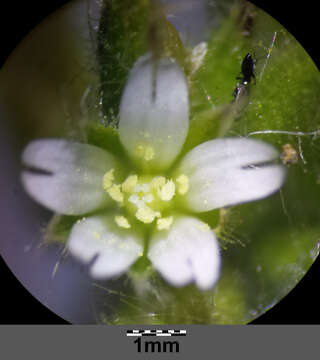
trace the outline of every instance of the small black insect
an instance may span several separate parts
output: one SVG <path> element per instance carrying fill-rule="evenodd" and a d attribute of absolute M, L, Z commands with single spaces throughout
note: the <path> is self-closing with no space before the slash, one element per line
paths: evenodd
<path fill-rule="evenodd" d="M 256 79 L 255 74 L 256 59 L 249 53 L 243 59 L 241 67 L 242 77 L 237 77 L 238 80 L 241 80 L 241 84 L 246 85 L 248 85 L 251 81 L 252 77 L 254 80 Z"/>
<path fill-rule="evenodd" d="M 256 84 L 255 69 L 256 64 L 256 60 L 249 52 L 244 58 L 241 65 L 241 76 L 238 76 L 236 79 L 241 81 L 237 84 L 237 86 L 233 92 L 233 94 L 235 101 L 239 100 L 239 98 L 245 94 L 248 94 L 249 89 L 248 85 L 250 84 L 252 79 L 253 79 Z"/>

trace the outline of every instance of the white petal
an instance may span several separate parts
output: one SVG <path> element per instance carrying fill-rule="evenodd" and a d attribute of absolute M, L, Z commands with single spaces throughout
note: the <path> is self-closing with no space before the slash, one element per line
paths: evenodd
<path fill-rule="evenodd" d="M 114 166 L 114 161 L 113 156 L 101 149 L 92 145 L 76 143 L 60 139 L 45 139 L 33 141 L 25 148 L 22 158 L 23 162 L 28 168 L 22 172 L 22 181 L 25 188 L 31 197 L 47 208 L 56 212 L 68 215 L 72 215 L 83 214 L 96 209 L 105 204 L 108 198 L 102 188 L 102 180 L 104 173 Z"/>
<path fill-rule="evenodd" d="M 282 185 L 285 179 L 286 172 L 283 166 L 270 163 L 278 157 L 278 152 L 274 147 L 264 142 L 250 139 L 238 138 L 226 138 L 206 142 L 198 146 L 189 152 L 182 161 L 178 171 L 188 176 L 190 189 L 185 198 L 188 207 L 193 210 L 200 212 L 233 205 L 260 199 L 270 195 L 279 189 Z"/>
<path fill-rule="evenodd" d="M 153 89 L 153 65 L 151 57 L 148 55 L 141 58 L 132 69 L 122 96 L 120 111 L 119 133 L 121 142 L 132 157 L 141 165 L 159 169 L 167 168 L 177 156 L 185 140 L 189 125 L 189 110 L 187 82 L 181 69 L 171 58 L 161 59 L 157 69 Z"/>
<path fill-rule="evenodd" d="M 70 253 L 81 261 L 88 264 L 94 260 L 90 268 L 90 273 L 92 277 L 101 279 L 110 277 L 124 273 L 138 257 L 143 250 L 140 240 L 131 230 L 120 228 L 116 225 L 113 216 L 97 216 L 87 218 L 74 225 L 67 243 L 67 247 Z"/>
<path fill-rule="evenodd" d="M 218 244 L 215 234 L 209 228 L 206 224 L 195 218 L 189 217 L 185 217 L 176 219 L 170 230 L 157 232 L 152 238 L 148 255 L 154 266 L 168 282 L 177 287 L 183 286 L 193 281 L 200 289 L 205 290 L 209 289 L 215 284 L 219 277 L 220 271 L 220 262 L 221 262 Z"/>

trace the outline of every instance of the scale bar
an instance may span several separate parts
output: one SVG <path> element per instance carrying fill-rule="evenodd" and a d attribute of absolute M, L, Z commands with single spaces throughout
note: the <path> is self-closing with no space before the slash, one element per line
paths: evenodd
<path fill-rule="evenodd" d="M 186 336 L 186 330 L 172 330 L 174 329 L 166 330 L 146 329 L 141 329 L 139 330 L 127 330 L 126 333 L 127 336 L 163 336 L 167 337 L 174 336 Z"/>

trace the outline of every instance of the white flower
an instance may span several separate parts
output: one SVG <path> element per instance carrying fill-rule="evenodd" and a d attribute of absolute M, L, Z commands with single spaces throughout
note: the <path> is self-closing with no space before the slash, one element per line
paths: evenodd
<path fill-rule="evenodd" d="M 193 281 L 201 290 L 213 287 L 220 275 L 221 259 L 217 237 L 210 227 L 197 218 L 198 213 L 264 198 L 280 189 L 285 177 L 284 167 L 273 162 L 279 154 L 273 147 L 263 142 L 241 138 L 227 138 L 208 141 L 194 148 L 179 163 L 175 162 L 187 136 L 189 124 L 189 112 L 188 89 L 184 74 L 172 59 L 162 59 L 157 72 L 156 82 L 152 82 L 152 64 L 149 56 L 145 56 L 139 60 L 131 71 L 123 93 L 120 108 L 119 138 L 133 164 L 131 172 L 123 165 L 121 158 L 95 146 L 67 141 L 62 139 L 46 139 L 33 141 L 24 149 L 23 162 L 29 167 L 21 173 L 25 189 L 39 203 L 60 214 L 86 216 L 73 226 L 66 246 L 72 255 L 86 263 L 91 263 L 90 272 L 94 278 L 106 278 L 123 273 L 141 256 L 147 256 L 162 276 L 174 286 L 182 286 Z M 101 210 L 98 215 L 87 215 L 96 210 Z M 151 89 L 155 83 L 155 94 Z"/>

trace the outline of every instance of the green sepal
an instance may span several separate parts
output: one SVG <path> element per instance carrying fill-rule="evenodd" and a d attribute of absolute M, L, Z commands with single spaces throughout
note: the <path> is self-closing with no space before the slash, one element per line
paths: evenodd
<path fill-rule="evenodd" d="M 98 35 L 97 58 L 98 58 L 100 78 L 100 93 L 102 104 L 102 110 L 104 114 L 107 125 L 118 126 L 118 112 L 122 93 L 128 77 L 128 73 L 138 59 L 147 52 L 151 53 L 156 64 L 160 57 L 169 56 L 175 58 L 183 67 L 185 56 L 185 51 L 177 31 L 173 25 L 168 21 L 164 15 L 160 6 L 157 1 L 141 0 L 134 1 L 128 0 L 105 0 L 104 2 Z"/>

